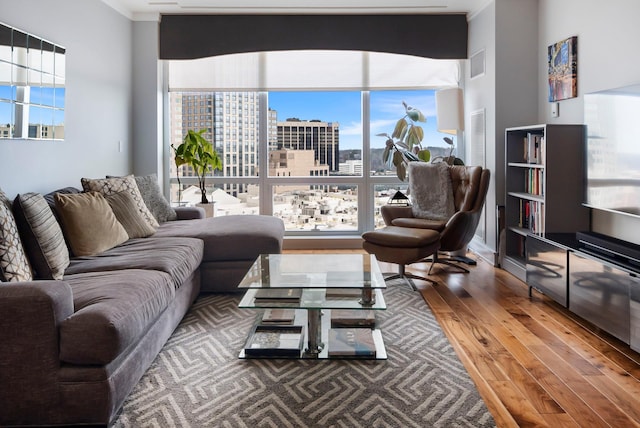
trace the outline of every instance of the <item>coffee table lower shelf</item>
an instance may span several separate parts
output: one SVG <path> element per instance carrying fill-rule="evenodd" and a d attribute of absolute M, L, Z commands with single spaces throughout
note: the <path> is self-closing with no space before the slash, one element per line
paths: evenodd
<path fill-rule="evenodd" d="M 387 355 L 380 328 L 366 329 L 371 331 L 371 335 L 375 349 L 375 356 L 367 355 L 329 355 L 329 338 L 331 326 L 331 309 L 316 310 L 296 309 L 294 323 L 285 325 L 277 324 L 262 324 L 262 312 L 258 315 L 244 347 L 239 354 L 239 358 L 243 359 L 266 358 L 317 359 L 362 359 L 387 360 Z M 313 337 L 309 341 L 309 314 L 313 318 L 315 313 L 320 318 L 319 325 L 320 337 L 314 341 Z M 278 335 L 285 335 L 280 342 L 280 347 L 270 348 L 260 348 L 266 341 L 274 339 Z M 348 328 L 338 328 L 344 332 Z M 252 344 L 257 347 L 252 349 Z M 317 346 L 313 343 L 317 341 Z M 260 342 L 259 346 L 256 342 Z"/>

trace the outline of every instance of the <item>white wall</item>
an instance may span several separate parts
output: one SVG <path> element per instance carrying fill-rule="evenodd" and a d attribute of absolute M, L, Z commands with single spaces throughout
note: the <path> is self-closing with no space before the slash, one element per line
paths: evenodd
<path fill-rule="evenodd" d="M 162 72 L 158 49 L 158 21 L 146 22 L 138 21 L 133 23 L 133 141 L 133 172 L 137 175 L 157 174 L 161 183 L 165 164 L 163 154 L 164 154 L 162 137 L 163 133 L 162 92 Z"/>
<path fill-rule="evenodd" d="M 132 22 L 98 0 L 3 0 L 0 4 L 0 20 L 6 24 L 49 40 L 66 48 L 66 79 L 65 142 L 46 142 L 19 140 L 0 140 L 0 186 L 10 197 L 27 191 L 46 192 L 65 186 L 80 187 L 80 177 L 102 177 L 107 174 L 119 175 L 131 172 L 132 166 L 132 71 Z M 118 141 L 123 145 L 120 152 Z"/>
<path fill-rule="evenodd" d="M 640 26 L 638 20 L 640 16 L 640 2 L 636 0 L 609 0 L 605 2 L 598 0 L 539 0 L 538 78 L 539 116 L 541 123 L 584 123 L 583 96 L 586 93 L 640 82 L 640 58 L 638 54 L 637 43 L 640 38 Z M 559 105 L 560 117 L 552 118 L 550 112 L 550 105 L 547 100 L 547 46 L 574 35 L 578 37 L 578 98 L 560 101 Z M 612 214 L 592 209 L 593 218 L 592 230 L 640 244 L 640 219 L 628 216 Z"/>
<path fill-rule="evenodd" d="M 538 27 L 537 23 L 538 5 L 536 0 L 495 0 L 469 20 L 469 55 L 484 49 L 486 58 L 486 70 L 484 75 L 473 79 L 467 74 L 465 82 L 465 107 L 468 124 L 470 113 L 480 109 L 485 109 L 486 144 L 486 167 L 491 170 L 492 180 L 486 202 L 486 247 L 495 253 L 497 249 L 497 222 L 496 207 L 504 204 L 504 129 L 509 127 L 533 124 L 537 123 L 537 41 Z"/>

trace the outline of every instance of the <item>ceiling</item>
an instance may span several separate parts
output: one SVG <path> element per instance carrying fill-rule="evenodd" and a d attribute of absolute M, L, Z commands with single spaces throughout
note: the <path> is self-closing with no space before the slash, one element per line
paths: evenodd
<path fill-rule="evenodd" d="M 212 14 L 265 13 L 281 14 L 294 13 L 353 14 L 382 13 L 465 13 L 470 16 L 484 8 L 491 0 L 101 0 L 106 4 L 132 20 L 157 20 L 161 13 L 195 14 L 206 13 Z"/>

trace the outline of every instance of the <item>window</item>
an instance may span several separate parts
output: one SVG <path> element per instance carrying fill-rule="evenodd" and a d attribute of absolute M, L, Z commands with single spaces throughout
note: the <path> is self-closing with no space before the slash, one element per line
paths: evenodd
<path fill-rule="evenodd" d="M 422 110 L 426 117 L 424 146 L 436 153 L 446 148 L 442 136 L 435 129 L 435 104 L 434 89 L 418 86 L 412 90 L 396 90 L 392 87 L 362 89 L 343 88 L 339 90 L 322 84 L 311 91 L 301 89 L 261 91 L 255 90 L 233 91 L 223 90 L 199 91 L 179 90 L 180 86 L 190 86 L 184 82 L 171 84 L 171 66 L 169 95 L 172 144 L 180 144 L 183 133 L 188 130 L 192 114 L 187 107 L 187 98 L 199 97 L 211 106 L 211 114 L 200 126 L 209 130 L 205 135 L 214 145 L 224 163 L 222 171 L 216 171 L 207 181 L 213 199 L 216 203 L 216 215 L 270 213 L 283 219 L 288 235 L 358 234 L 383 224 L 379 214 L 380 208 L 397 190 L 406 191 L 406 183 L 399 182 L 394 170 L 382 163 L 385 140 L 379 133 L 392 133 L 395 124 L 404 114 L 403 101 Z M 183 166 L 180 172 L 183 201 L 198 202 L 200 196 L 188 169 Z M 172 202 L 177 200 L 178 189 L 176 168 L 171 161 Z M 207 87 L 202 81 L 197 87 Z"/>

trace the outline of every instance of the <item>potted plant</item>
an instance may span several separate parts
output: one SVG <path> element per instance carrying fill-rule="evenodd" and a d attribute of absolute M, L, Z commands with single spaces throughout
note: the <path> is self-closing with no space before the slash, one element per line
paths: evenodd
<path fill-rule="evenodd" d="M 393 133 L 390 135 L 386 133 L 376 134 L 387 138 L 386 145 L 383 154 L 383 161 L 389 165 L 393 164 L 395 166 L 397 175 L 400 180 L 404 181 L 406 177 L 408 162 L 415 161 L 421 161 L 428 162 L 430 159 L 430 151 L 422 147 L 421 143 L 424 137 L 424 131 L 422 127 L 416 123 L 420 122 L 425 123 L 426 119 L 423 113 L 418 109 L 409 106 L 403 101 L 403 105 L 405 109 L 405 115 L 397 121 Z"/>
<path fill-rule="evenodd" d="M 212 144 L 202 135 L 207 129 L 202 129 L 199 131 L 189 130 L 185 136 L 182 143 L 176 148 L 172 147 L 174 151 L 175 163 L 177 167 L 185 164 L 192 167 L 197 178 L 199 187 L 201 192 L 201 204 L 209 204 L 206 192 L 206 175 L 209 171 L 222 170 L 222 162 Z"/>
<path fill-rule="evenodd" d="M 403 105 L 405 109 L 405 115 L 397 121 L 396 125 L 392 134 L 382 133 L 376 135 L 387 138 L 386 145 L 383 155 L 383 161 L 388 164 L 395 166 L 397 175 L 400 180 L 405 181 L 407 174 L 408 163 L 413 161 L 432 162 L 445 162 L 451 165 L 464 165 L 463 161 L 452 154 L 455 148 L 452 138 L 446 137 L 442 138 L 450 147 L 450 151 L 448 156 L 441 156 L 431 159 L 431 154 L 429 150 L 422 147 L 422 141 L 424 137 L 424 129 L 417 123 L 426 123 L 426 118 L 421 111 L 408 105 L 403 100 Z"/>

